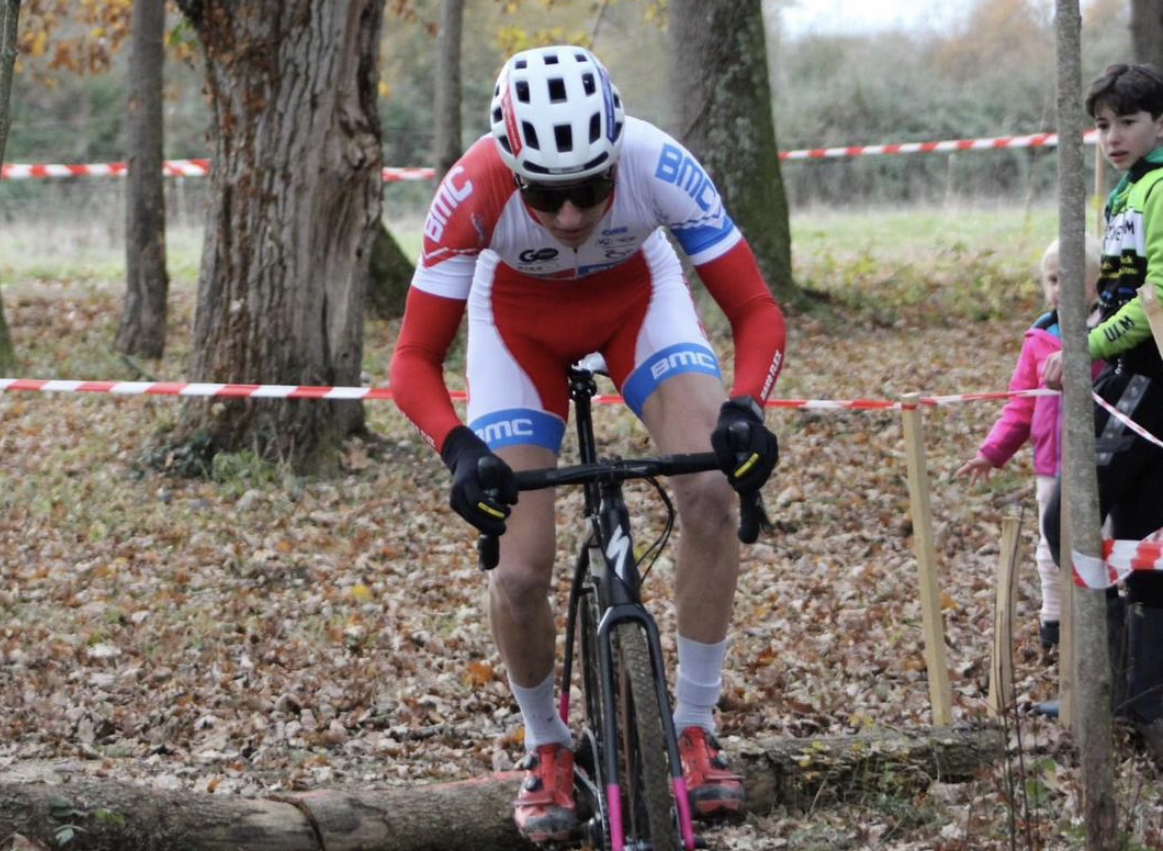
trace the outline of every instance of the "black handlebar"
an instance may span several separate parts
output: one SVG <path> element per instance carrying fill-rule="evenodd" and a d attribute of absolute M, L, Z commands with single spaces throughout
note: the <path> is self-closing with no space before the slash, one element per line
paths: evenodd
<path fill-rule="evenodd" d="M 564 485 L 577 485 L 689 474 L 720 469 L 715 454 L 708 452 L 657 456 L 638 459 L 606 459 L 597 463 L 520 471 L 513 473 L 518 491 L 532 491 Z M 738 536 L 741 542 L 749 545 L 757 540 L 760 529 L 770 529 L 770 524 L 763 506 L 760 491 L 740 495 L 740 517 Z M 499 536 L 481 535 L 477 545 L 481 570 L 491 570 L 497 565 L 499 558 Z M 497 461 L 489 456 L 478 461 L 482 484 L 489 487 Z"/>

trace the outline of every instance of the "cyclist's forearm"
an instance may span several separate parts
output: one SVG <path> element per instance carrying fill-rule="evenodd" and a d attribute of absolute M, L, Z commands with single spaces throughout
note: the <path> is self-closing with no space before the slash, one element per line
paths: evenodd
<path fill-rule="evenodd" d="M 770 395 L 783 364 L 786 341 L 786 327 L 782 313 L 765 282 L 749 245 L 744 240 L 720 258 L 698 267 L 700 276 L 731 324 L 735 347 L 734 382 L 730 396 L 749 395 L 763 402 Z"/>
<path fill-rule="evenodd" d="M 464 310 L 464 302 L 431 295 L 413 288 L 409 293 L 405 315 L 390 367 L 390 384 L 395 402 L 402 412 L 439 452 L 450 431 L 462 424 L 451 402 L 443 375 L 443 364 L 449 348 L 457 333 Z"/>

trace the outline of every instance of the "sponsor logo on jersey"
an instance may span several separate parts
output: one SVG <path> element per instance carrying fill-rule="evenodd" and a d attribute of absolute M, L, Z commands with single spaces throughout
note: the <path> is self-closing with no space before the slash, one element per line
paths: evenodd
<path fill-rule="evenodd" d="M 718 197 L 714 185 L 699 165 L 679 148 L 673 145 L 667 144 L 662 148 L 656 168 L 655 177 L 663 181 L 674 185 L 689 195 L 704 212 L 709 212 L 717 205 Z"/>
<path fill-rule="evenodd" d="M 519 258 L 522 263 L 539 263 L 555 259 L 560 254 L 557 249 L 550 247 L 536 249 L 526 249 L 519 254 Z"/>
<path fill-rule="evenodd" d="M 424 233 L 427 238 L 435 242 L 439 242 L 450 217 L 459 205 L 473 193 L 473 181 L 465 179 L 458 184 L 465 170 L 462 166 L 455 166 L 441 183 L 433 200 L 424 226 Z"/>

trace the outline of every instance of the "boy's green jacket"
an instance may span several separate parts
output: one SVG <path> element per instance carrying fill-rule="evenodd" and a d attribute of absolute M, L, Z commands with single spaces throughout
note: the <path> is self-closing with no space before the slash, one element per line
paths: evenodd
<path fill-rule="evenodd" d="M 1106 224 L 1101 271 L 1098 287 L 1102 310 L 1102 322 L 1089 333 L 1088 346 L 1092 358 L 1110 360 L 1120 359 L 1127 371 L 1163 378 L 1163 364 L 1152 334 L 1142 302 L 1137 297 L 1137 290 L 1145 283 L 1150 283 L 1163 304 L 1163 189 L 1156 191 L 1163 178 L 1163 147 L 1157 147 L 1132 167 L 1110 194 L 1105 209 Z"/>

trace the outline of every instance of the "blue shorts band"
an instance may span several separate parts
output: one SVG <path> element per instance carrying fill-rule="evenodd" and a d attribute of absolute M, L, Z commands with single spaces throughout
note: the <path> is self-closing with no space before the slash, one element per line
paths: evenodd
<path fill-rule="evenodd" d="M 559 452 L 564 437 L 565 424 L 559 417 L 541 411 L 526 409 L 508 409 L 491 413 L 469 422 L 469 426 L 492 450 L 515 445 L 536 445 L 549 449 L 555 453 Z"/>
<path fill-rule="evenodd" d="M 685 373 L 700 373 L 722 378 L 717 358 L 713 351 L 705 346 L 693 343 L 680 343 L 656 352 L 635 369 L 623 385 L 622 394 L 627 404 L 636 415 L 641 417 L 643 406 L 652 393 L 668 378 Z"/>

